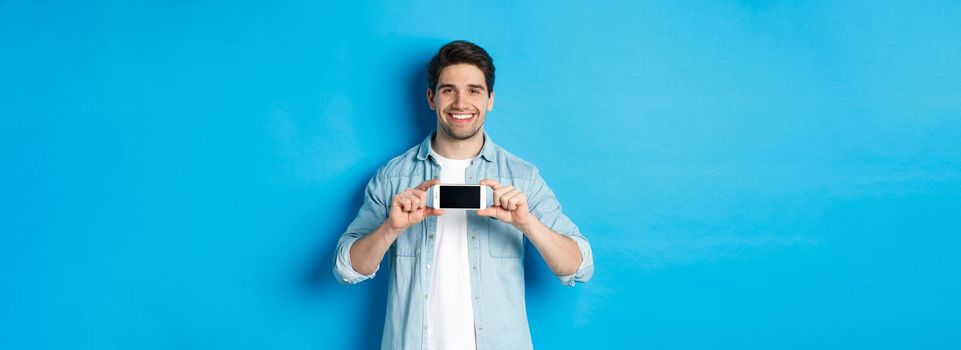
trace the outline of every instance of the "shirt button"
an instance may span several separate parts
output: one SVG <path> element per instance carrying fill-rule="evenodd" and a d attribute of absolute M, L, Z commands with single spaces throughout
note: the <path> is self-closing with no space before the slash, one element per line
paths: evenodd
<path fill-rule="evenodd" d="M 472 241 L 473 240 L 476 240 L 476 236 L 471 236 Z"/>
<path fill-rule="evenodd" d="M 432 265 L 428 264 L 426 265 L 427 269 L 430 269 L 432 267 L 430 266 Z"/>
<path fill-rule="evenodd" d="M 473 266 L 472 269 L 475 270 L 478 268 L 475 266 Z"/>
<path fill-rule="evenodd" d="M 429 235 L 428 238 L 432 240 L 433 238 L 434 240 L 434 235 Z"/>

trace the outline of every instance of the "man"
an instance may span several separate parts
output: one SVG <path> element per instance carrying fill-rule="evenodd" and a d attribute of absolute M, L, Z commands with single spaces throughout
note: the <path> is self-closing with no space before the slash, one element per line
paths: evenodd
<path fill-rule="evenodd" d="M 486 115 L 494 106 L 494 67 L 492 59 L 483 48 L 467 41 L 454 41 L 442 47 L 428 65 L 427 101 L 437 118 L 437 129 L 421 143 L 379 168 L 366 187 L 364 202 L 357 215 L 338 242 L 334 270 L 339 283 L 354 284 L 373 278 L 386 254 L 390 275 L 386 318 L 382 344 L 383 349 L 519 349 L 532 347 L 524 300 L 524 238 L 530 241 L 563 285 L 589 281 L 594 270 L 590 245 L 578 229 L 562 212 L 559 204 L 535 167 L 494 144 L 483 128 Z M 479 184 L 491 187 L 492 206 L 478 211 L 443 210 L 427 207 L 427 189 L 440 183 Z"/>

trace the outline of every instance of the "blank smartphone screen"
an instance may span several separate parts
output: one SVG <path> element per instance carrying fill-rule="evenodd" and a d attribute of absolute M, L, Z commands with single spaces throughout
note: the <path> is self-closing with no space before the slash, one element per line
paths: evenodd
<path fill-rule="evenodd" d="M 443 186 L 440 187 L 440 208 L 465 209 L 479 209 L 480 195 L 481 187 L 475 186 Z"/>

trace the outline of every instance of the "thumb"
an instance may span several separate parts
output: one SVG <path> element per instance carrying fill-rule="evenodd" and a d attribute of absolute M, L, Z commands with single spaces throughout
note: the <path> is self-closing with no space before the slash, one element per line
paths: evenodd
<path fill-rule="evenodd" d="M 497 208 L 489 207 L 490 208 L 480 209 L 482 210 L 477 210 L 476 213 L 478 216 L 491 217 L 496 217 L 496 212 Z"/>
<path fill-rule="evenodd" d="M 432 208 L 425 208 L 425 214 L 428 216 L 440 216 L 444 214 L 446 212 L 442 209 Z"/>

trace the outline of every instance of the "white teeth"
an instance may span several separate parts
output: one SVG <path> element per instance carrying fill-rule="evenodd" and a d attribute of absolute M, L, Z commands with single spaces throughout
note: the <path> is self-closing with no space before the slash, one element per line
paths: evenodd
<path fill-rule="evenodd" d="M 452 114 L 452 116 L 453 118 L 462 120 L 471 118 L 472 116 L 472 114 Z"/>

